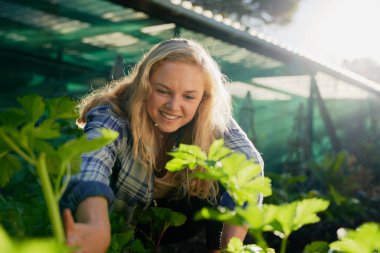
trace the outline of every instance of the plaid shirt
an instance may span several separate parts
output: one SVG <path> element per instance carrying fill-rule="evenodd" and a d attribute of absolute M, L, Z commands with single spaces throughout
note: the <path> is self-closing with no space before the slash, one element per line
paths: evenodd
<path fill-rule="evenodd" d="M 133 159 L 132 150 L 132 146 L 133 142 L 129 122 L 125 119 L 118 116 L 113 112 L 110 106 L 102 105 L 94 108 L 87 113 L 86 118 L 87 122 L 85 126 L 84 131 L 89 138 L 96 138 L 99 134 L 97 130 L 100 128 L 107 128 L 118 132 L 119 136 L 114 142 L 98 150 L 88 153 L 83 154 L 81 168 L 79 173 L 71 177 L 69 185 L 61 200 L 60 204 L 61 208 L 70 208 L 74 213 L 78 204 L 83 200 L 92 196 L 102 196 L 106 198 L 110 206 L 117 210 L 125 212 L 127 218 L 131 218 L 133 211 L 137 205 L 141 204 L 147 206 L 152 202 L 154 189 L 154 175 L 149 175 L 148 171 L 143 168 L 141 164 Z M 249 159 L 254 158 L 257 163 L 263 168 L 263 161 L 260 155 L 248 138 L 234 120 L 228 130 L 224 135 L 225 146 L 231 149 L 245 154 Z M 223 193 L 220 204 L 233 209 L 234 205 L 232 198 L 227 193 Z"/>

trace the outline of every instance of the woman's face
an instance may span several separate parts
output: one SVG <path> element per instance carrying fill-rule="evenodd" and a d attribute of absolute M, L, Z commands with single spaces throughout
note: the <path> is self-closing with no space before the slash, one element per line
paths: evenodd
<path fill-rule="evenodd" d="M 193 118 L 203 97 L 205 87 L 205 82 L 203 74 L 199 66 L 181 62 L 163 62 L 157 67 L 155 71 L 151 73 L 150 79 L 150 83 L 152 87 L 152 93 L 146 102 L 146 108 L 149 116 L 160 131 L 166 133 L 170 133 L 174 132 L 191 121 Z"/>

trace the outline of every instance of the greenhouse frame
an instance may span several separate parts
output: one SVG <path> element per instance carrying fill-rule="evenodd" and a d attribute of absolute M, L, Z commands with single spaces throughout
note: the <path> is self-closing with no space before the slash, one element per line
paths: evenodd
<path fill-rule="evenodd" d="M 33 93 L 48 97 L 67 95 L 76 99 L 92 90 L 124 75 L 151 46 L 164 40 L 179 36 L 195 40 L 203 44 L 220 65 L 223 73 L 230 79 L 229 89 L 234 99 L 234 112 L 236 119 L 262 154 L 268 170 L 283 170 L 283 164 L 295 161 L 317 160 L 328 154 L 335 154 L 344 149 L 350 151 L 358 147 L 362 141 L 379 138 L 379 115 L 375 108 L 379 108 L 380 85 L 352 72 L 327 63 L 273 39 L 253 29 L 247 29 L 240 24 L 185 1 L 133 0 L 125 1 L 85 0 L 81 1 L 67 0 L 45 0 L 37 1 L 15 0 L 0 0 L 0 47 L 2 84 L 0 101 L 2 108 L 14 105 L 16 96 Z"/>

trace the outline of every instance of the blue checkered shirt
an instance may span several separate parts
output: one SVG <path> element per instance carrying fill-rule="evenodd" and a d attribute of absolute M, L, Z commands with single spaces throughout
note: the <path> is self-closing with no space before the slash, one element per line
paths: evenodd
<path fill-rule="evenodd" d="M 61 208 L 70 208 L 74 213 L 78 204 L 83 200 L 89 197 L 96 196 L 102 196 L 106 198 L 110 206 L 116 210 L 125 212 L 127 218 L 132 217 L 133 210 L 139 205 L 147 206 L 153 201 L 154 185 L 154 175 L 149 175 L 148 170 L 144 169 L 141 164 L 133 159 L 132 150 L 132 146 L 133 142 L 129 122 L 124 118 L 117 116 L 112 110 L 110 106 L 102 105 L 94 108 L 87 113 L 84 131 L 89 138 L 95 138 L 99 135 L 98 128 L 107 128 L 115 131 L 119 133 L 118 138 L 112 143 L 98 150 L 88 153 L 83 154 L 80 172 L 71 177 L 69 185 L 60 202 Z M 243 153 L 250 159 L 252 158 L 263 167 L 263 161 L 259 153 L 235 121 L 232 121 L 228 130 L 224 135 L 225 146 L 235 151 Z M 220 204 L 233 209 L 234 204 L 232 199 L 227 193 L 223 193 Z"/>

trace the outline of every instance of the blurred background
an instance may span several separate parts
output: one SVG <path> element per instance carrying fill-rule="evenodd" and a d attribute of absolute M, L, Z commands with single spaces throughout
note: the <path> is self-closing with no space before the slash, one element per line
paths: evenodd
<path fill-rule="evenodd" d="M 301 230 L 302 237 L 295 235 L 290 244 L 290 252 L 300 252 L 304 245 L 314 240 L 336 241 L 336 230 L 340 227 L 355 227 L 365 221 L 380 221 L 380 160 L 379 156 L 380 144 L 379 108 L 380 102 L 380 35 L 376 32 L 379 19 L 380 3 L 376 0 L 191 0 L 144 0 L 140 1 L 104 0 L 0 0 L 0 105 L 2 109 L 17 105 L 16 97 L 27 94 L 38 94 L 45 97 L 68 96 L 76 100 L 94 89 L 123 76 L 152 45 L 167 39 L 178 36 L 196 40 L 205 46 L 230 80 L 229 90 L 234 98 L 234 116 L 264 157 L 266 175 L 272 178 L 274 193 L 266 203 L 283 203 L 306 197 L 317 196 L 329 199 L 332 203 L 321 222 Z M 275 246 L 277 238 L 271 238 Z"/>

